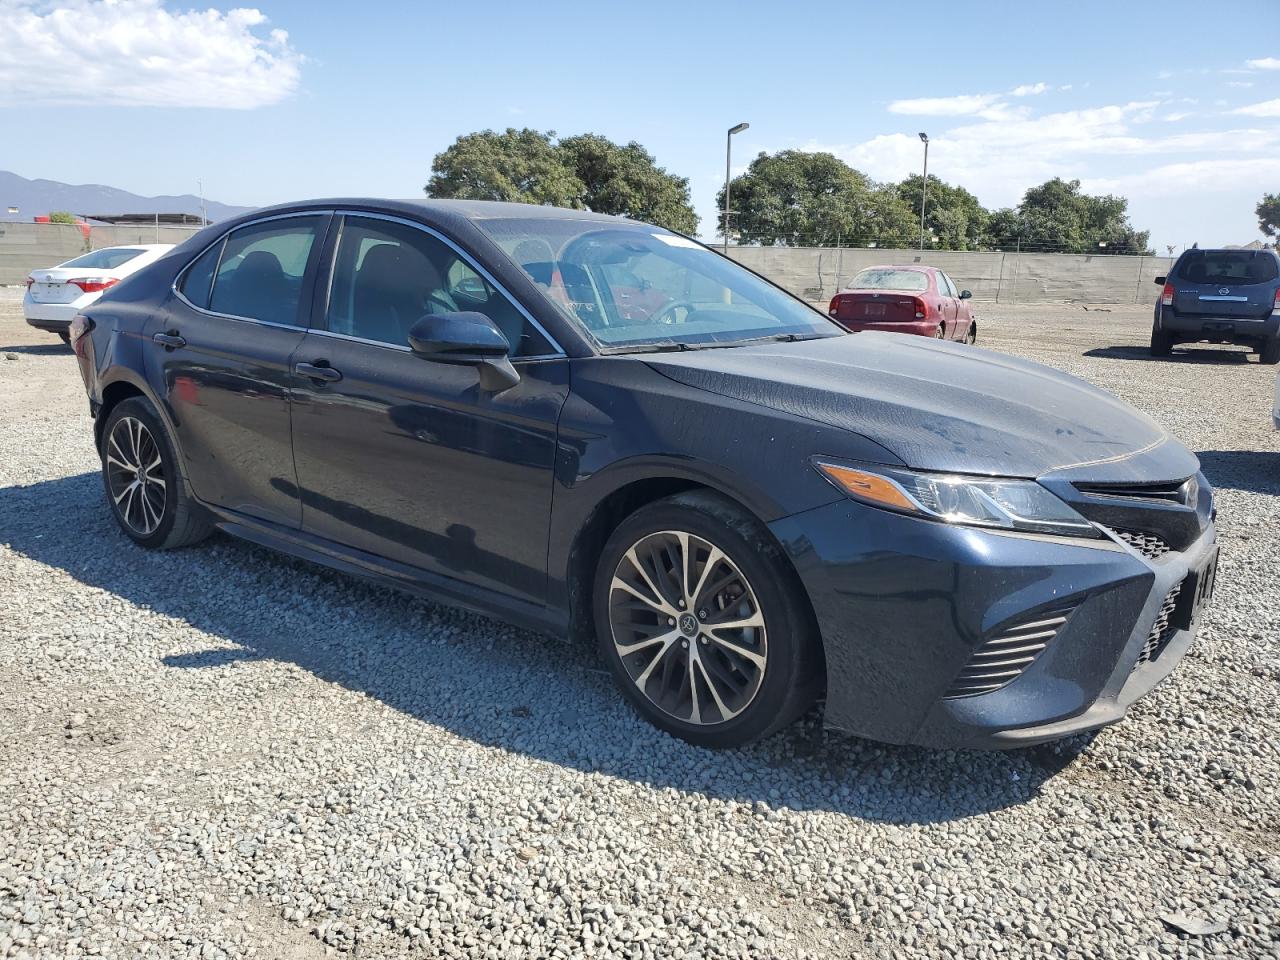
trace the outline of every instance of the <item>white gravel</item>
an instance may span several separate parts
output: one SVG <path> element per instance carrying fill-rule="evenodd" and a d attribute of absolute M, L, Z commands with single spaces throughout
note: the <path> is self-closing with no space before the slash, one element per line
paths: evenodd
<path fill-rule="evenodd" d="M 745 752 L 709 753 L 663 736 L 631 715 L 589 653 L 356 582 L 222 537 L 187 551 L 148 555 L 117 534 L 102 500 L 83 394 L 68 351 L 22 325 L 16 302 L 0 301 L 0 957 L 425 957 L 1280 957 L 1280 449 L 1268 417 L 1275 372 L 1220 347 L 1181 353 L 1172 362 L 1145 359 L 1147 308 L 980 307 L 981 342 L 1086 376 L 1155 415 L 1198 452 L 1219 492 L 1224 557 L 1203 636 L 1176 674 L 1118 727 L 1060 746 L 1008 754 L 920 751 L 821 734 L 813 719 Z M 1207 937 L 1175 933 L 1162 915 L 1226 924 Z"/>

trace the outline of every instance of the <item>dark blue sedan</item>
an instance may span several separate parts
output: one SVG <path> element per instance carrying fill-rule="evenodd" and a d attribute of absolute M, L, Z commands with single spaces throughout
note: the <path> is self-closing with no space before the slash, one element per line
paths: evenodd
<path fill-rule="evenodd" d="M 693 240 L 643 223 L 571 210 L 476 202 L 346 199 L 287 204 L 214 225 L 112 290 L 73 322 L 72 339 L 89 397 L 107 500 L 124 534 L 145 548 L 191 545 L 215 530 L 542 631 L 593 641 L 626 696 L 655 725 L 697 744 L 732 747 L 782 728 L 822 698 L 828 726 L 892 742 L 1008 748 L 1109 724 L 1172 670 L 1189 646 L 1214 582 L 1213 497 L 1194 456 L 1152 420 L 1086 383 L 1045 367 L 956 344 L 871 332 L 848 335 L 821 313 Z"/>

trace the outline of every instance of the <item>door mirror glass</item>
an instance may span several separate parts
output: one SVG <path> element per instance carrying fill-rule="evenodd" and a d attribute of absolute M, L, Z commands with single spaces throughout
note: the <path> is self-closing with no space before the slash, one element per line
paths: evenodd
<path fill-rule="evenodd" d="M 1163 286 L 1167 281 L 1167 277 L 1163 275 L 1154 277 L 1153 282 L 1157 285 Z"/>
<path fill-rule="evenodd" d="M 426 359 L 449 364 L 479 367 L 482 388 L 489 390 L 504 390 L 516 384 L 521 379 L 509 361 L 510 345 L 506 337 L 490 318 L 478 312 L 460 311 L 424 315 L 413 324 L 408 335 L 408 343 L 414 353 Z"/>
<path fill-rule="evenodd" d="M 966 289 L 959 292 L 959 299 L 968 299 L 972 298 L 972 292 Z"/>

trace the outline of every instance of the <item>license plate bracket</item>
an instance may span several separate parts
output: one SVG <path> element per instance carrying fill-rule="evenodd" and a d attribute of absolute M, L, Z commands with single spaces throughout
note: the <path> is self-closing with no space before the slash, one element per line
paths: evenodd
<path fill-rule="evenodd" d="M 1186 625 L 1189 629 L 1198 623 L 1205 607 L 1212 599 L 1215 587 L 1220 548 L 1215 546 L 1204 564 L 1190 575 L 1185 593 L 1190 597 L 1186 618 Z"/>

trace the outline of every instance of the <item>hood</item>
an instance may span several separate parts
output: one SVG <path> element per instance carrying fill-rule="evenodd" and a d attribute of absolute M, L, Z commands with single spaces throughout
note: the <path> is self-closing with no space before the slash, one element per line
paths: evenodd
<path fill-rule="evenodd" d="M 894 452 L 906 465 L 919 469 L 1030 478 L 1061 472 L 1074 478 L 1132 482 L 1180 479 L 1195 473 L 1199 462 L 1156 422 L 1115 397 L 1080 380 L 1040 364 L 968 346 L 897 334 L 870 332 L 841 337 L 659 355 L 644 358 L 657 372 L 687 385 L 855 432 Z"/>

